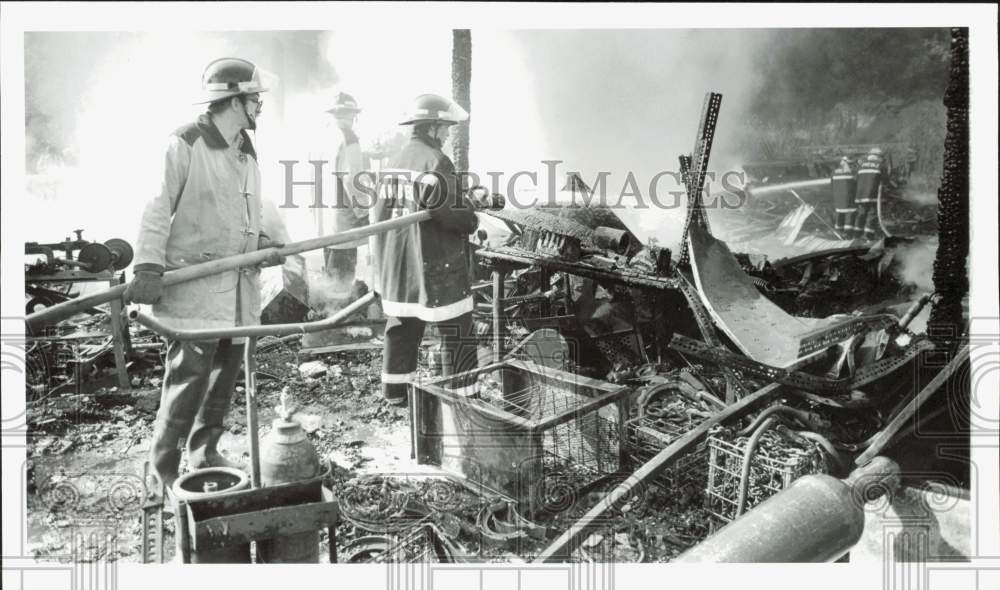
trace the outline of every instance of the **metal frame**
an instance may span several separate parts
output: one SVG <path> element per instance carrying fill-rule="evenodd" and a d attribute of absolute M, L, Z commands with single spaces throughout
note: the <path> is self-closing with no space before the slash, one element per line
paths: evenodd
<path fill-rule="evenodd" d="M 232 545 L 327 529 L 329 537 L 329 555 L 331 564 L 337 562 L 335 526 L 339 523 L 339 507 L 336 500 L 326 500 L 321 478 L 269 487 L 220 494 L 205 499 L 175 502 L 177 548 L 183 563 L 190 563 L 192 554 L 200 550 L 206 551 Z"/>
<path fill-rule="evenodd" d="M 595 413 L 601 408 L 612 404 L 616 405 L 619 417 L 616 425 L 619 443 L 617 463 L 624 466 L 628 460 L 625 444 L 625 423 L 628 417 L 627 398 L 630 388 L 601 381 L 515 359 L 507 359 L 468 372 L 423 383 L 411 384 L 411 431 L 414 457 L 421 464 L 444 464 L 453 459 L 461 462 L 463 471 L 456 474 L 460 477 L 480 477 L 476 484 L 490 490 L 498 488 L 490 479 L 492 465 L 502 465 L 502 471 L 526 469 L 526 477 L 514 477 L 514 487 L 540 483 L 545 433 L 559 426 Z M 574 389 L 598 392 L 596 396 L 537 420 L 519 416 L 483 401 L 448 390 L 443 385 L 458 380 L 472 382 L 479 374 L 512 369 L 550 381 L 557 381 Z M 439 419 L 431 406 L 439 404 L 453 407 L 464 406 L 481 419 L 503 425 L 500 430 L 491 429 L 487 423 L 483 429 L 467 429 L 459 434 L 472 440 L 478 456 L 452 455 L 431 446 L 432 437 L 443 432 L 443 425 L 434 421 Z M 515 499 L 526 502 L 529 512 L 537 507 L 532 494 Z M 469 473 L 472 463 L 485 466 L 484 472 Z M 429 434 L 420 434 L 426 423 Z M 498 490 L 498 494 L 511 495 L 510 491 Z M 514 459 L 515 466 L 511 467 L 508 459 Z M 509 452 L 509 457 L 498 457 Z"/>

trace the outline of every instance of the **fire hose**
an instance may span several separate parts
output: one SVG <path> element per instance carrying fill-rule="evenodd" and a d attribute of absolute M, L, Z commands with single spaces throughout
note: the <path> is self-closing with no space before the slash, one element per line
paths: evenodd
<path fill-rule="evenodd" d="M 746 502 L 752 460 L 759 442 L 764 433 L 773 425 L 777 422 L 777 418 L 773 416 L 768 416 L 753 432 L 748 442 L 743 456 L 737 504 L 736 505 L 736 518 L 743 514 Z"/>
<path fill-rule="evenodd" d="M 290 243 L 280 248 L 269 248 L 205 262 L 166 272 L 163 276 L 163 285 L 168 286 L 186 282 L 227 271 L 260 264 L 273 255 L 287 256 L 350 242 L 388 231 L 396 230 L 431 219 L 430 212 L 423 210 L 385 221 L 331 235 Z M 26 316 L 25 320 L 28 333 L 33 333 L 46 325 L 69 317 L 90 308 L 122 298 L 126 288 L 125 283 L 102 291 L 57 304 Z"/>

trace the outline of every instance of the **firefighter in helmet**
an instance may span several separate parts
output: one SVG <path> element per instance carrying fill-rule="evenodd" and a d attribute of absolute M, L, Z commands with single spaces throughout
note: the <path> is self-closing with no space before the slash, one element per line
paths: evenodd
<path fill-rule="evenodd" d="M 373 223 L 420 210 L 430 211 L 431 220 L 374 236 L 372 243 L 378 277 L 376 285 L 387 319 L 382 379 L 384 396 L 389 403 L 400 405 L 406 403 L 406 387 L 417 369 L 418 349 L 426 323 L 435 323 L 442 340 L 442 374 L 447 375 L 474 368 L 476 361 L 475 340 L 472 334 L 471 313 L 473 309 L 467 256 L 468 236 L 476 230 L 479 223 L 472 205 L 462 193 L 453 163 L 441 150 L 453 126 L 468 120 L 468 113 L 452 100 L 438 95 L 425 94 L 416 97 L 411 111 L 401 124 L 412 127 L 410 139 L 380 174 L 376 200 L 368 215 Z"/>
<path fill-rule="evenodd" d="M 262 110 L 262 94 L 267 91 L 256 65 L 243 59 L 225 58 L 212 61 L 203 72 L 201 104 L 207 104 L 206 112 L 174 132 L 168 139 L 161 186 L 142 212 L 133 277 L 124 296 L 132 302 L 151 305 L 154 316 L 175 329 L 220 328 L 258 324 L 260 315 L 259 268 L 243 268 L 169 286 L 163 285 L 163 272 L 282 244 L 271 240 L 263 229 L 260 174 L 255 150 L 246 130 L 254 130 Z M 150 462 L 157 477 L 169 487 L 178 476 L 182 446 L 187 446 L 189 468 L 236 466 L 219 452 L 218 445 L 243 357 L 244 343 L 235 339 L 168 343 L 161 397 L 150 450 Z M 276 226 L 271 234 L 282 240 L 285 229 Z M 281 264 L 281 256 L 272 256 L 264 265 Z"/>
<path fill-rule="evenodd" d="M 358 136 L 354 130 L 355 123 L 362 110 L 353 96 L 344 92 L 337 92 L 332 105 L 326 112 L 332 115 L 335 120 L 333 161 L 336 193 L 333 206 L 334 231 L 338 233 L 362 226 L 367 223 L 368 211 L 360 204 L 359 197 L 364 162 Z M 349 286 L 355 277 L 357 262 L 357 247 L 366 242 L 362 240 L 327 248 L 324 253 L 325 270 L 334 280 L 336 286 Z M 322 214 L 324 209 L 316 208 L 317 213 Z"/>
<path fill-rule="evenodd" d="M 878 211 L 884 185 L 888 176 L 883 151 L 880 147 L 873 147 L 860 165 L 857 175 L 856 202 L 858 208 L 857 217 L 855 225 L 858 231 L 863 232 L 864 240 L 875 241 L 882 233 Z"/>
<path fill-rule="evenodd" d="M 839 232 L 843 232 L 849 236 L 855 231 L 854 219 L 857 208 L 855 202 L 856 178 L 851 168 L 848 157 L 843 157 L 833 174 L 831 182 L 831 187 L 835 212 L 835 229 Z"/>

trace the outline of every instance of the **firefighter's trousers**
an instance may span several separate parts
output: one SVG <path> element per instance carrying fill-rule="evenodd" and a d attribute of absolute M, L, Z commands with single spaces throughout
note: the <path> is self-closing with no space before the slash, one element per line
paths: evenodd
<path fill-rule="evenodd" d="M 422 339 L 426 324 L 423 320 L 412 317 L 388 317 L 386 325 L 382 380 L 384 396 L 388 402 L 399 404 L 404 403 L 406 399 L 407 384 L 414 378 L 417 367 L 419 347 Z M 467 313 L 452 319 L 435 323 L 441 338 L 441 368 L 443 377 L 474 369 L 477 364 L 476 339 L 472 331 L 472 313 Z"/>
<path fill-rule="evenodd" d="M 878 221 L 877 206 L 876 201 L 858 202 L 858 209 L 857 218 L 855 224 L 857 231 L 864 231 L 864 237 L 868 239 L 873 239 L 881 232 Z"/>
<path fill-rule="evenodd" d="M 190 466 L 194 468 L 210 466 L 232 466 L 218 454 L 217 445 L 224 430 L 223 423 L 230 406 L 234 388 L 243 360 L 244 344 L 234 344 L 230 338 L 221 340 L 190 342 L 171 341 L 168 345 L 161 396 L 150 452 L 152 464 L 158 476 L 169 485 L 177 476 L 180 458 L 179 443 L 186 441 Z"/>

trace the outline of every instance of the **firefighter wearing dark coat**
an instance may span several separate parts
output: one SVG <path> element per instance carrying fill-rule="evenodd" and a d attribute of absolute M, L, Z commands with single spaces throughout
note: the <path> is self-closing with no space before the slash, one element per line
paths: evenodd
<path fill-rule="evenodd" d="M 432 220 L 377 235 L 372 239 L 375 267 L 379 274 L 376 285 L 387 320 L 382 380 L 384 397 L 391 404 L 405 404 L 407 385 L 416 374 L 419 346 L 427 323 L 435 323 L 442 340 L 441 371 L 445 376 L 474 368 L 476 361 L 475 340 L 472 333 L 471 313 L 473 309 L 467 256 L 468 236 L 476 230 L 478 221 L 471 203 L 460 194 L 454 165 L 441 149 L 452 125 L 468 120 L 468 114 L 452 100 L 436 95 L 422 95 L 416 98 L 413 113 L 400 124 L 414 126 L 409 141 L 380 175 L 376 203 L 369 211 L 371 224 L 424 209 L 431 213 Z"/>
<path fill-rule="evenodd" d="M 878 206 L 882 191 L 882 187 L 887 175 L 881 149 L 876 147 L 871 150 L 858 170 L 857 181 L 856 203 L 858 207 L 856 226 L 858 231 L 864 231 L 864 239 L 875 240 L 881 232 L 879 225 L 878 212 Z"/>
<path fill-rule="evenodd" d="M 855 231 L 854 219 L 857 208 L 855 203 L 856 183 L 856 178 L 850 167 L 849 161 L 845 157 L 832 175 L 831 187 L 836 218 L 835 223 L 836 230 L 851 234 Z"/>

